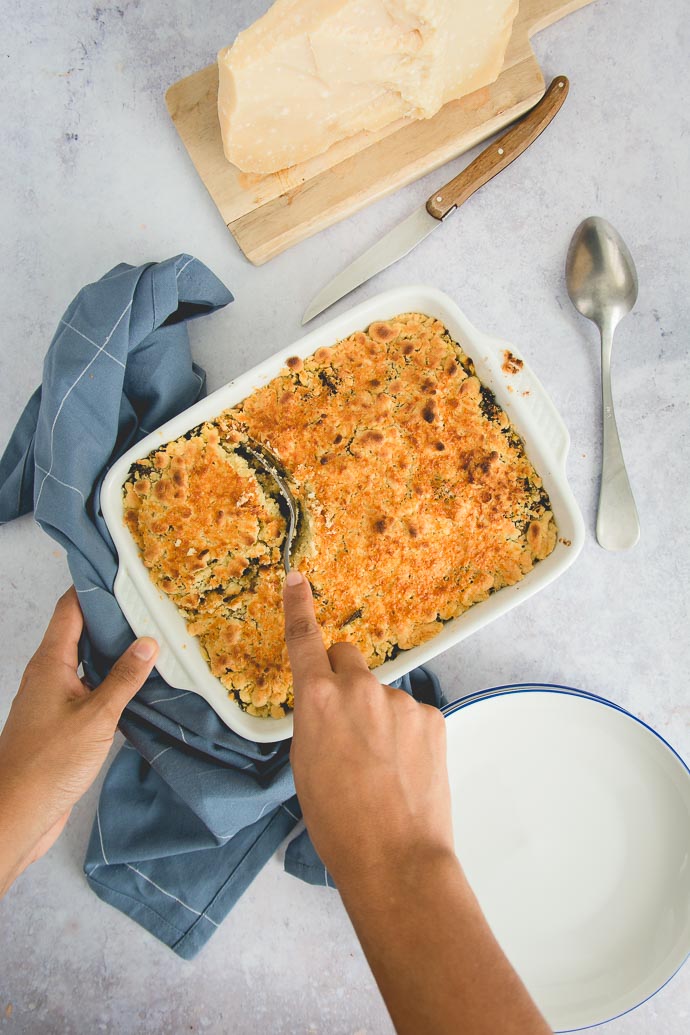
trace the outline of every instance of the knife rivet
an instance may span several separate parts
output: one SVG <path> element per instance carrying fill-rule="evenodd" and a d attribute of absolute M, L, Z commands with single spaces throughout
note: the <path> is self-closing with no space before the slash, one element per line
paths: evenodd
<path fill-rule="evenodd" d="M 440 195 L 436 197 L 436 202 L 438 203 L 442 202 L 443 198 Z"/>
<path fill-rule="evenodd" d="M 503 148 L 499 148 L 498 150 L 498 154 L 501 155 L 505 154 L 504 153 L 504 149 Z"/>

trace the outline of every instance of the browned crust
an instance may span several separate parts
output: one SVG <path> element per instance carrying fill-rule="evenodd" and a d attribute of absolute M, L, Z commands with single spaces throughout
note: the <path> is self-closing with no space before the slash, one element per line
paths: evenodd
<path fill-rule="evenodd" d="M 508 349 L 503 351 L 504 358 L 501 369 L 505 374 L 517 374 L 524 366 L 523 360 L 517 357 Z"/>
<path fill-rule="evenodd" d="M 282 460 L 307 519 L 298 564 L 314 588 L 317 614 L 327 645 L 344 639 L 359 646 L 371 667 L 434 636 L 445 623 L 502 587 L 517 582 L 555 547 L 557 531 L 547 496 L 519 438 L 490 391 L 480 384 L 471 362 L 437 319 L 413 313 L 378 322 L 305 360 L 290 360 L 281 375 L 211 422 L 155 452 L 135 466 L 124 490 L 126 520 L 154 581 L 176 602 L 208 656 L 211 669 L 251 714 L 279 716 L 292 704 L 292 690 L 283 639 L 281 544 L 286 530 L 272 485 L 250 468 L 240 451 L 246 433 L 265 444 Z"/>

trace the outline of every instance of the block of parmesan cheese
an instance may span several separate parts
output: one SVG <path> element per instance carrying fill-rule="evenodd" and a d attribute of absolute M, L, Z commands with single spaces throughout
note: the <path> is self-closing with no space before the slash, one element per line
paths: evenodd
<path fill-rule="evenodd" d="M 277 0 L 268 12 L 219 54 L 219 118 L 226 158 L 243 171 L 266 174 L 291 166 L 324 152 L 333 144 L 364 130 L 376 131 L 403 117 L 426 118 L 433 116 L 443 104 L 492 83 L 501 70 L 519 0 Z"/>

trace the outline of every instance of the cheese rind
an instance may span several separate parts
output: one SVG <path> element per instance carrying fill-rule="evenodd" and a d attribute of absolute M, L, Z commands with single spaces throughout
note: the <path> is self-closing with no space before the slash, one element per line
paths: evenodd
<path fill-rule="evenodd" d="M 244 172 L 269 174 L 324 153 L 333 144 L 362 131 L 376 131 L 403 117 L 429 118 L 444 104 L 492 83 L 501 70 L 519 0 L 350 0 L 277 0 L 266 14 L 219 54 L 218 113 L 226 158 Z"/>

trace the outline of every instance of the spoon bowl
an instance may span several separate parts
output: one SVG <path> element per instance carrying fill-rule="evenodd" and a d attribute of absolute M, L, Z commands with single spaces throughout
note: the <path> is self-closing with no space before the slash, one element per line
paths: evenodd
<path fill-rule="evenodd" d="M 625 243 L 614 227 L 600 217 L 589 217 L 582 222 L 573 235 L 566 260 L 566 282 L 569 296 L 576 309 L 600 328 L 607 319 L 611 320 L 614 327 L 631 311 L 637 299 L 638 291 L 638 278 L 633 259 Z"/>
<path fill-rule="evenodd" d="M 290 488 L 287 475 L 281 472 L 281 464 L 267 446 L 248 437 L 244 444 L 244 449 L 252 458 L 269 476 L 274 482 L 287 507 L 288 515 L 286 534 L 282 550 L 283 564 L 286 575 L 291 569 L 291 552 L 298 529 L 301 514 L 299 505 Z"/>
<path fill-rule="evenodd" d="M 628 549 L 638 543 L 640 531 L 636 507 L 627 474 L 616 424 L 611 385 L 611 353 L 615 328 L 634 306 L 638 296 L 638 279 L 633 259 L 625 243 L 614 227 L 601 217 L 589 217 L 580 224 L 573 235 L 566 258 L 566 283 L 569 296 L 574 306 L 583 316 L 598 326 L 601 338 L 603 423 L 603 446 L 601 483 L 596 528 L 597 539 L 601 546 L 610 550 Z"/>

